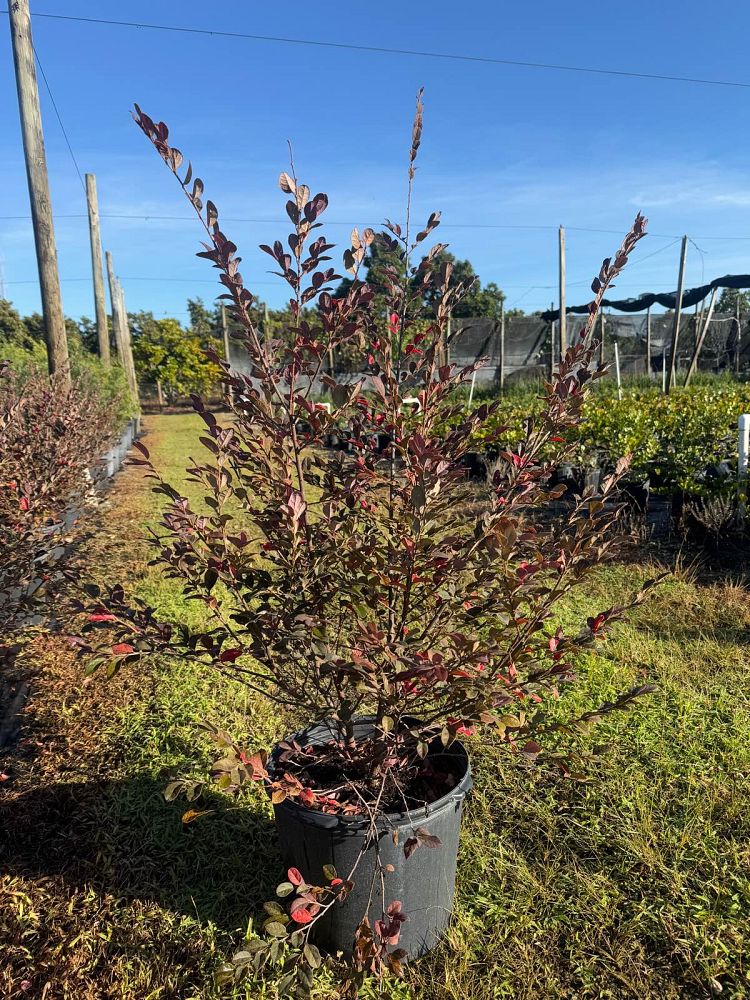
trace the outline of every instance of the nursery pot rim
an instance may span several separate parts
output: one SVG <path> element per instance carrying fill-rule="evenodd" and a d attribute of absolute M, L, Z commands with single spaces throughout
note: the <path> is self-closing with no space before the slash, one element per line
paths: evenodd
<path fill-rule="evenodd" d="M 463 800 L 474 785 L 468 752 L 460 741 L 454 740 L 449 749 L 442 747 L 435 755 L 456 756 L 465 767 L 456 785 L 445 794 L 431 803 L 412 809 L 378 814 L 375 821 L 378 827 L 384 826 L 388 829 L 405 821 L 413 825 L 449 808 L 458 800 Z M 306 806 L 293 799 L 287 799 L 273 807 L 277 810 L 291 810 L 304 822 L 324 827 L 343 826 L 349 829 L 371 825 L 368 817 L 359 815 L 351 816 L 327 813 Z M 325 727 L 333 734 L 335 723 L 331 720 L 321 720 L 285 738 L 297 740 Z M 373 725 L 377 719 L 375 715 L 356 716 L 352 721 L 356 725 Z M 278 743 L 270 753 L 268 764 L 272 776 L 275 769 L 275 758 L 278 752 Z M 265 779 L 266 790 L 270 797 L 271 777 Z M 419 721 L 405 716 L 404 722 L 411 723 Z M 440 738 L 436 737 L 431 746 Z"/>

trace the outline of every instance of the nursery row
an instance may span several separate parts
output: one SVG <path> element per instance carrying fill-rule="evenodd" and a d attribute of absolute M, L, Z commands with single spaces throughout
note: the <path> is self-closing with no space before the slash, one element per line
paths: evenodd
<path fill-rule="evenodd" d="M 654 389 L 637 389 L 624 393 L 622 399 L 596 392 L 588 399 L 581 423 L 570 431 L 577 441 L 576 464 L 583 470 L 610 467 L 623 455 L 631 455 L 631 476 L 638 481 L 649 480 L 652 488 L 667 491 L 679 490 L 710 491 L 733 479 L 737 464 L 738 443 L 737 418 L 750 409 L 750 385 L 718 381 L 684 389 L 665 395 Z M 496 422 L 509 428 L 509 441 L 518 440 L 529 404 L 509 402 L 502 406 Z"/>
<path fill-rule="evenodd" d="M 14 654 L 13 634 L 40 608 L 47 592 L 53 592 L 62 566 L 61 559 L 81 532 L 78 515 L 86 502 L 92 486 L 91 472 L 96 470 L 100 457 L 121 429 L 130 410 L 130 400 L 119 384 L 119 369 L 105 371 L 94 357 L 82 363 L 72 386 L 38 369 L 33 353 L 27 352 L 26 363 L 16 366 L 0 360 L 0 549 L 3 553 L 3 564 L 0 570 L 0 662 Z"/>
<path fill-rule="evenodd" d="M 688 492 L 711 495 L 735 483 L 738 457 L 738 417 L 750 410 L 750 384 L 715 379 L 665 396 L 655 389 L 640 387 L 625 391 L 621 400 L 605 390 L 590 394 L 580 424 L 568 430 L 568 439 L 576 443 L 571 463 L 558 471 L 563 480 L 583 485 L 595 481 L 601 471 L 611 469 L 622 456 L 631 455 L 630 481 L 649 485 L 651 489 L 664 494 Z M 472 478 L 484 478 L 487 467 L 505 447 L 513 450 L 522 438 L 524 422 L 541 409 L 542 398 L 539 389 L 516 392 L 503 399 L 497 412 L 472 434 L 473 448 L 461 460 Z M 347 427 L 337 427 L 328 437 L 328 447 L 348 449 L 350 436 Z M 385 428 L 373 436 L 372 447 L 384 453 L 392 439 Z M 465 402 L 461 418 L 470 410 Z"/>
<path fill-rule="evenodd" d="M 684 491 L 712 493 L 735 480 L 738 457 L 738 417 L 750 410 L 750 384 L 716 379 L 665 395 L 652 388 L 638 386 L 624 391 L 622 400 L 603 387 L 587 399 L 580 424 L 568 430 L 568 436 L 576 445 L 571 465 L 563 473 L 565 478 L 573 477 L 582 484 L 603 470 L 613 467 L 621 456 L 631 455 L 631 479 L 640 483 L 649 482 L 652 489 L 662 492 Z M 470 476 L 484 476 L 488 458 L 492 460 L 506 447 L 512 450 L 523 436 L 523 426 L 528 417 L 539 412 L 543 399 L 539 387 L 514 392 L 503 399 L 497 412 L 472 434 L 473 449 L 463 459 Z M 348 436 L 343 428 L 329 436 L 329 445 L 334 448 L 346 447 Z M 373 442 L 378 451 L 383 451 L 391 441 L 385 430 Z"/>

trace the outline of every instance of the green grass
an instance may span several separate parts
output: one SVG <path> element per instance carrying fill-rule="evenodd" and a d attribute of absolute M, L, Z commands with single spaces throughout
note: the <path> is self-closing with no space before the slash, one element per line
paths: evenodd
<path fill-rule="evenodd" d="M 465 809 L 454 920 L 443 944 L 382 994 L 392 1000 L 655 998 L 750 997 L 750 678 L 746 661 L 750 606 L 745 588 L 725 581 L 706 584 L 674 577 L 581 670 L 580 680 L 566 691 L 559 710 L 566 713 L 590 706 L 646 678 L 658 684 L 658 692 L 626 715 L 612 716 L 590 734 L 575 737 L 580 749 L 608 745 L 584 784 L 567 782 L 515 761 L 490 739 L 470 740 L 476 784 Z M 255 791 L 237 809 L 217 797 L 208 801 L 217 812 L 185 827 L 179 819 L 185 805 L 164 802 L 161 790 L 171 774 L 203 773 L 211 748 L 194 723 L 206 718 L 266 747 L 284 731 L 286 722 L 241 689 L 187 669 L 154 664 L 148 673 L 114 682 L 112 703 L 89 710 L 73 688 L 60 704 L 59 687 L 79 683 L 64 671 L 50 713 L 54 759 L 37 771 L 18 765 L 19 796 L 6 813 L 20 830 L 0 892 L 0 937 L 10 949 L 7 972 L 0 971 L 0 992 L 9 996 L 206 1000 L 221 996 L 274 1000 L 273 978 L 220 993 L 213 972 L 238 944 L 277 882 L 280 867 L 268 803 Z M 139 524 L 158 521 L 158 503 L 130 471 L 130 488 L 113 503 L 121 508 L 120 534 L 130 525 L 127 547 L 116 533 L 97 572 L 111 580 L 115 572 L 167 613 L 185 615 L 178 589 L 145 567 L 146 549 L 134 542 Z M 195 444 L 196 418 L 179 415 L 152 419 L 151 457 L 177 481 Z M 564 611 L 572 620 L 617 600 L 654 571 L 646 564 L 603 568 L 585 595 Z M 316 997 L 336 997 L 332 984 L 322 979 Z M 82 760 L 75 740 L 85 740 L 90 750 Z"/>

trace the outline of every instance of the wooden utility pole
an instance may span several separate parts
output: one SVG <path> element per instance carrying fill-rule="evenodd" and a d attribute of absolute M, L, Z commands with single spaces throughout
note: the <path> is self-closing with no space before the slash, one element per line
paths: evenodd
<path fill-rule="evenodd" d="M 126 374 L 127 374 L 132 397 L 138 407 L 140 408 L 140 402 L 138 385 L 132 349 L 132 342 L 131 338 L 128 318 L 126 309 L 124 291 L 118 280 L 117 284 L 118 300 L 120 312 L 120 320 L 122 327 L 123 335 L 122 337 L 125 355 Z"/>
<path fill-rule="evenodd" d="M 685 234 L 682 239 L 678 280 L 678 284 L 670 351 L 669 375 L 666 390 L 668 394 L 675 383 L 680 321 L 682 310 L 682 303 L 688 238 Z"/>
<path fill-rule="evenodd" d="M 110 349 L 101 254 L 101 245 L 96 181 L 95 175 L 87 173 L 85 176 L 89 227 L 96 324 L 97 330 L 99 353 L 102 362 L 106 367 L 110 367 Z"/>
<path fill-rule="evenodd" d="M 222 304 L 220 308 L 224 350 L 225 358 L 228 366 L 230 363 L 230 345 L 229 330 L 226 309 L 225 305 Z M 229 386 L 228 393 L 230 403 L 233 403 L 233 389 Z"/>
<path fill-rule="evenodd" d="M 713 288 L 711 295 L 706 318 L 699 333 L 697 334 L 694 352 L 685 378 L 684 385 L 688 386 L 692 377 L 696 370 L 700 353 L 713 315 L 715 302 L 717 294 L 717 288 Z"/>
<path fill-rule="evenodd" d="M 49 373 L 59 373 L 67 383 L 70 378 L 68 347 L 61 296 L 51 202 L 31 29 L 30 13 L 28 0 L 10 0 L 8 6 L 20 117 L 40 285 L 42 309 L 44 319 Z"/>
<path fill-rule="evenodd" d="M 228 323 L 226 310 L 226 306 L 222 304 L 220 308 L 222 330 L 225 359 L 228 365 L 230 364 L 230 347 Z"/>
<path fill-rule="evenodd" d="M 117 285 L 113 265 L 112 255 L 110 251 L 106 251 L 105 255 L 111 311 L 113 328 L 117 353 L 124 371 L 126 371 L 125 366 L 125 358 L 123 344 L 123 333 L 120 321 L 120 310 L 117 291 Z"/>
<path fill-rule="evenodd" d="M 566 267 L 565 244 L 565 231 L 563 226 L 559 226 L 559 303 L 560 307 L 559 318 L 560 358 L 564 359 L 567 349 L 566 297 Z"/>
<path fill-rule="evenodd" d="M 505 371 L 505 322 L 504 299 L 501 299 L 500 306 L 500 328 L 499 351 L 499 387 L 501 395 L 504 391 Z"/>
<path fill-rule="evenodd" d="M 134 400 L 138 403 L 138 391 L 133 360 L 123 294 L 115 276 L 111 251 L 106 251 L 105 256 L 112 313 L 112 319 L 116 346 L 120 362 Z"/>
<path fill-rule="evenodd" d="M 652 326 L 651 321 L 651 306 L 647 307 L 646 320 L 646 373 L 650 378 L 651 372 Z"/>

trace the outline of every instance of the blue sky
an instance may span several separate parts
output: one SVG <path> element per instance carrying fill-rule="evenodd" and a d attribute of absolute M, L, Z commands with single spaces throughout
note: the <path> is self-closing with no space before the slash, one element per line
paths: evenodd
<path fill-rule="evenodd" d="M 247 285 L 273 306 L 283 302 L 285 291 L 256 245 L 287 233 L 277 176 L 288 165 L 286 141 L 291 138 L 300 179 L 331 197 L 329 235 L 341 243 L 353 224 L 365 225 L 403 216 L 406 153 L 415 91 L 425 86 L 425 130 L 415 196 L 418 217 L 440 208 L 445 226 L 439 233 L 457 255 L 471 259 L 481 277 L 506 289 L 509 305 L 538 309 L 556 299 L 557 224 L 568 226 L 568 302 L 586 301 L 589 278 L 619 241 L 615 234 L 576 231 L 573 227 L 625 231 L 638 208 L 648 215 L 652 235 L 642 243 L 616 294 L 675 288 L 680 233 L 691 235 L 687 272 L 688 286 L 730 272 L 750 272 L 750 90 L 449 61 L 49 20 L 34 19 L 34 42 L 80 168 L 97 175 L 104 245 L 112 251 L 130 308 L 186 318 L 186 296 L 214 297 L 211 267 L 193 256 L 201 233 L 173 180 L 128 116 L 133 101 L 170 125 L 173 141 L 190 157 L 224 218 L 269 221 L 225 223 L 225 230 L 241 248 Z M 745 56 L 750 29 L 750 6 L 731 2 L 604 5 L 600 3 L 398 2 L 383 0 L 377 4 L 215 3 L 130 0 L 126 5 L 82 0 L 37 0 L 34 11 L 364 44 L 749 82 Z M 5 15 L 0 22 L 0 177 L 0 249 L 6 293 L 24 313 L 40 307 L 7 24 Z M 72 316 L 93 315 L 84 193 L 41 78 L 42 103 L 65 311 Z"/>

